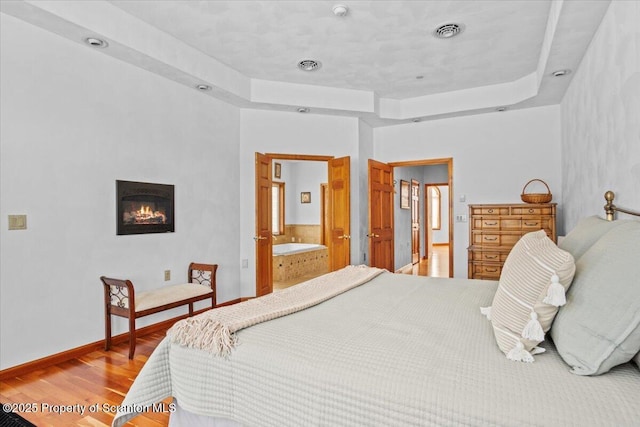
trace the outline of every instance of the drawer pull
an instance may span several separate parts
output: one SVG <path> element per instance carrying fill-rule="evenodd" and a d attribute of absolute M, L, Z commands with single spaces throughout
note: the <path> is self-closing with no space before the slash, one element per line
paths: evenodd
<path fill-rule="evenodd" d="M 489 269 L 491 268 L 489 268 L 485 268 L 485 271 L 488 272 L 496 272 L 499 270 L 496 268 Z"/>
<path fill-rule="evenodd" d="M 484 240 L 491 241 L 495 241 L 499 238 L 495 237 L 491 237 L 491 238 L 486 236 L 485 235 Z"/>
<path fill-rule="evenodd" d="M 499 222 L 494 222 L 490 223 L 488 222 L 483 223 L 487 226 L 491 226 L 499 224 L 497 223 Z"/>
<path fill-rule="evenodd" d="M 499 257 L 496 255 L 485 255 L 485 258 L 488 259 L 496 259 Z"/>
<path fill-rule="evenodd" d="M 489 213 L 493 213 L 494 211 L 494 209 L 488 209 L 487 213 L 488 212 Z"/>
<path fill-rule="evenodd" d="M 525 222 L 525 225 L 528 226 L 536 226 L 540 223 L 536 222 L 530 223 L 531 222 L 527 223 L 529 222 Z"/>
<path fill-rule="evenodd" d="M 529 213 L 534 213 L 535 211 L 535 210 L 530 208 L 529 211 Z"/>

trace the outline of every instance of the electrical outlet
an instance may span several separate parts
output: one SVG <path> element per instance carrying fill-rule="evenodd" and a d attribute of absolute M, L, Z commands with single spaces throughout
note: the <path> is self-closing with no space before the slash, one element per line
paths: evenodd
<path fill-rule="evenodd" d="M 166 281 L 170 281 L 171 279 L 171 271 L 169 270 L 165 270 L 164 273 L 164 280 Z"/>
<path fill-rule="evenodd" d="M 456 222 L 467 222 L 467 215 L 456 215 Z"/>

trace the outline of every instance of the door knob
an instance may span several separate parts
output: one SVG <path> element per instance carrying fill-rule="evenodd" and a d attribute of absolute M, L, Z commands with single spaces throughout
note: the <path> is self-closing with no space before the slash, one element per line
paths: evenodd
<path fill-rule="evenodd" d="M 343 236 L 338 236 L 339 239 L 350 239 L 350 235 L 341 235 Z"/>
<path fill-rule="evenodd" d="M 374 233 L 375 234 L 367 234 L 367 237 L 371 238 L 375 238 L 380 237 L 380 236 Z"/>
<path fill-rule="evenodd" d="M 260 236 L 254 236 L 254 238 L 252 238 L 256 241 L 261 240 L 266 240 L 267 238 L 268 237 Z"/>

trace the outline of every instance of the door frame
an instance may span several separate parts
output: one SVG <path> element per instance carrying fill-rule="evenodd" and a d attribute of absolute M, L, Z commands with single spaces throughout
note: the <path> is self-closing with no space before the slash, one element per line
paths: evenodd
<path fill-rule="evenodd" d="M 394 168 L 397 167 L 425 166 L 441 165 L 443 164 L 447 165 L 448 172 L 449 216 L 448 220 L 449 224 L 449 277 L 453 277 L 454 267 L 454 233 L 453 210 L 453 158 L 441 158 L 417 160 L 404 161 L 388 162 L 387 164 Z"/>

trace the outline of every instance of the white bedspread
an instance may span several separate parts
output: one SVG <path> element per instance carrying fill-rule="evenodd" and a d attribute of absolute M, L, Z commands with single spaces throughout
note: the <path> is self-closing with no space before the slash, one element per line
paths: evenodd
<path fill-rule="evenodd" d="M 573 375 L 549 343 L 541 344 L 548 349 L 530 365 L 507 360 L 497 347 L 489 322 L 480 314 L 479 307 L 490 305 L 497 282 L 428 278 L 384 273 L 370 282 L 314 307 L 239 331 L 237 347 L 228 358 L 216 357 L 205 351 L 184 348 L 164 340 L 147 362 L 123 402 L 124 411 L 115 418 L 114 425 L 121 425 L 144 406 L 174 395 L 182 408 L 197 414 L 234 419 L 247 426 L 357 425 L 362 426 L 439 425 L 637 426 L 640 419 L 640 372 L 635 365 L 625 364 L 598 378 Z"/>

